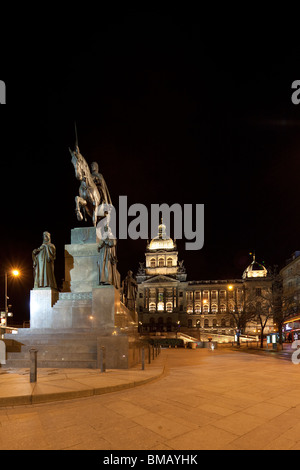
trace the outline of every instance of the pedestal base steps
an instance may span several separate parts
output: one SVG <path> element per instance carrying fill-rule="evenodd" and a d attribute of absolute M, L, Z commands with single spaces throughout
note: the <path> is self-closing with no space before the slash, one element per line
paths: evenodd
<path fill-rule="evenodd" d="M 71 229 L 71 244 L 65 245 L 65 279 L 62 292 L 49 287 L 31 289 L 30 295 L 30 329 L 18 329 L 18 335 L 5 335 L 7 350 L 7 366 L 16 367 L 29 367 L 30 348 L 38 349 L 37 357 L 38 367 L 91 368 L 97 368 L 97 351 L 104 345 L 106 354 L 106 367 L 112 369 L 124 369 L 134 366 L 139 360 L 140 343 L 137 332 L 137 317 L 136 312 L 129 311 L 120 300 L 120 294 L 119 285 L 99 284 L 98 247 L 99 241 L 95 227 Z"/>
<path fill-rule="evenodd" d="M 111 369 L 127 369 L 134 366 L 140 361 L 141 347 L 142 344 L 136 334 L 129 335 L 127 334 L 122 335 L 118 331 L 115 335 L 113 331 L 106 331 L 106 335 L 103 330 L 79 329 L 74 333 L 74 329 L 66 329 L 53 332 L 53 329 L 20 329 L 17 335 L 6 335 L 4 341 L 6 345 L 7 356 L 6 361 L 6 367 L 19 368 L 26 368 L 30 366 L 30 355 L 29 350 L 33 348 L 37 349 L 37 366 L 41 368 L 99 368 L 100 366 L 97 362 L 97 352 L 101 347 L 105 346 L 106 368 Z"/>

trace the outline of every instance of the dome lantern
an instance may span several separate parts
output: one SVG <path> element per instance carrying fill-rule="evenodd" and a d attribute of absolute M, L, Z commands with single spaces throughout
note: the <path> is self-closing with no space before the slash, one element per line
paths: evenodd
<path fill-rule="evenodd" d="M 255 253 L 252 255 L 253 259 L 251 263 L 245 270 L 243 274 L 243 279 L 250 278 L 267 277 L 268 272 L 266 268 L 261 264 L 256 261 L 255 257 Z"/>

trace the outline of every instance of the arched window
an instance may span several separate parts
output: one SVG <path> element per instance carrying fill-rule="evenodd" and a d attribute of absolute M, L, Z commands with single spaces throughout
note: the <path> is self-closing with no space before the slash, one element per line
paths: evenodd
<path fill-rule="evenodd" d="M 155 267 L 156 265 L 155 257 L 154 259 L 153 257 L 150 261 L 150 267 Z"/>
<path fill-rule="evenodd" d="M 201 308 L 199 304 L 196 304 L 195 307 L 195 313 L 200 313 L 201 312 Z"/>
<path fill-rule="evenodd" d="M 155 325 L 155 321 L 153 317 L 151 318 L 150 318 L 149 322 L 150 326 L 149 324 L 150 328 L 150 332 L 151 330 L 152 332 L 156 330 Z"/>
<path fill-rule="evenodd" d="M 212 304 L 211 307 L 211 312 L 213 313 L 217 313 L 218 309 L 216 304 Z"/>
<path fill-rule="evenodd" d="M 209 328 L 209 321 L 206 317 L 206 319 L 204 319 L 204 328 Z"/>
<path fill-rule="evenodd" d="M 168 312 L 172 312 L 173 308 L 172 307 L 172 302 L 167 302 L 166 307 L 166 311 Z"/>
<path fill-rule="evenodd" d="M 225 313 L 226 311 L 226 305 L 224 304 L 220 304 L 219 310 L 220 308 L 220 313 Z"/>
<path fill-rule="evenodd" d="M 187 313 L 191 314 L 192 312 L 193 314 L 193 307 L 190 303 L 188 306 L 187 304 Z"/>
<path fill-rule="evenodd" d="M 204 304 L 203 307 L 203 313 L 209 313 L 209 306 L 206 304 Z"/>
<path fill-rule="evenodd" d="M 235 308 L 234 304 L 230 303 L 229 305 L 228 303 L 228 311 L 233 313 L 234 311 L 235 313 Z"/>
<path fill-rule="evenodd" d="M 151 311 L 155 311 L 156 309 L 156 304 L 153 302 L 152 301 L 149 305 L 149 309 L 150 313 Z"/>
<path fill-rule="evenodd" d="M 158 266 L 161 267 L 165 266 L 164 265 L 164 259 L 163 258 L 159 258 L 158 262 Z"/>
<path fill-rule="evenodd" d="M 216 328 L 217 326 L 217 321 L 214 317 L 213 322 L 213 327 Z"/>
<path fill-rule="evenodd" d="M 188 319 L 188 328 L 192 328 L 192 319 Z"/>
<path fill-rule="evenodd" d="M 164 325 L 164 321 L 162 317 L 159 317 L 158 320 L 157 325 L 158 331 L 163 331 Z"/>
<path fill-rule="evenodd" d="M 172 267 L 172 258 L 168 258 L 167 261 L 167 267 Z"/>
<path fill-rule="evenodd" d="M 224 328 L 226 327 L 226 322 L 225 318 L 222 318 L 221 321 L 221 327 Z"/>
<path fill-rule="evenodd" d="M 197 320 L 196 325 L 197 328 L 200 328 L 200 320 Z"/>

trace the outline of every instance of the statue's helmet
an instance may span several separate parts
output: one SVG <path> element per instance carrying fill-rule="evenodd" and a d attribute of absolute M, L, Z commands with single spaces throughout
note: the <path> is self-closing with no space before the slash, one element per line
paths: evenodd
<path fill-rule="evenodd" d="M 97 162 L 92 162 L 91 164 L 91 168 L 92 172 L 97 172 L 99 171 L 99 167 Z"/>
<path fill-rule="evenodd" d="M 49 242 L 51 241 L 51 236 L 49 232 L 45 231 L 44 233 L 43 231 L 43 240 L 47 240 L 45 241 Z"/>

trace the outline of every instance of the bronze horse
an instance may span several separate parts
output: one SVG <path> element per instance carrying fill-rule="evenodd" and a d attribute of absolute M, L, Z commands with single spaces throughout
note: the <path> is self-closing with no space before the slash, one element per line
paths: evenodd
<path fill-rule="evenodd" d="M 78 221 L 87 220 L 86 215 L 87 214 L 92 218 L 94 227 L 96 227 L 97 223 L 98 210 L 101 202 L 99 191 L 94 181 L 88 165 L 85 159 L 81 154 L 77 143 L 73 152 L 69 149 L 71 156 L 71 160 L 75 170 L 76 178 L 80 181 L 79 196 L 75 197 L 76 208 L 75 210 Z"/>

